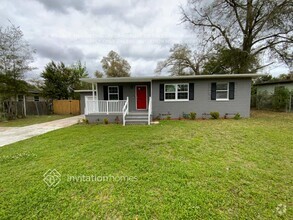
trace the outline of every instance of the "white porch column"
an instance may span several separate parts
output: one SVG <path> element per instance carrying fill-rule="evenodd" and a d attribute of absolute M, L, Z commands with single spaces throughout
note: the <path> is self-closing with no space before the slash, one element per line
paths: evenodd
<path fill-rule="evenodd" d="M 95 101 L 94 103 L 95 99 L 95 86 L 93 82 L 92 85 L 92 100 L 93 112 L 95 112 L 96 111 L 95 106 Z"/>
<path fill-rule="evenodd" d="M 92 83 L 92 96 L 94 102 L 95 93 L 94 84 L 95 83 Z"/>
<path fill-rule="evenodd" d="M 99 102 L 98 99 L 99 101 L 98 90 L 98 83 L 96 83 L 96 94 L 97 106 L 97 110 L 99 113 Z"/>
<path fill-rule="evenodd" d="M 89 97 L 85 96 L 85 103 L 84 112 L 86 116 L 88 113 L 88 98 Z"/>

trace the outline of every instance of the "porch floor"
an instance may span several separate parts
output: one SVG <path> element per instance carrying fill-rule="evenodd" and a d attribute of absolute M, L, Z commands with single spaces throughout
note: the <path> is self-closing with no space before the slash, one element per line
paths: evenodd
<path fill-rule="evenodd" d="M 148 111 L 146 110 L 142 110 L 144 111 L 130 111 L 129 114 L 134 115 L 143 115 L 148 114 Z M 121 115 L 123 114 L 122 112 L 116 113 L 111 113 L 109 112 L 108 114 L 106 113 L 90 113 L 87 115 Z"/>

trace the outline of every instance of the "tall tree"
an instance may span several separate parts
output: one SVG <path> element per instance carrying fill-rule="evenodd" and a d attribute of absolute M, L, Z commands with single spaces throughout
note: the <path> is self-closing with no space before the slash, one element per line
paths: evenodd
<path fill-rule="evenodd" d="M 91 87 L 92 86 L 87 83 L 80 81 L 81 78 L 86 78 L 88 77 L 88 73 L 86 67 L 86 65 L 81 63 L 81 61 L 77 61 L 77 62 L 68 67 L 73 73 L 72 72 L 72 76 L 71 81 L 74 82 L 72 86 L 73 86 L 74 89 L 90 89 Z"/>
<path fill-rule="evenodd" d="M 66 66 L 63 62 L 57 63 L 53 61 L 47 64 L 44 70 L 41 75 L 44 79 L 44 84 L 42 87 L 44 96 L 50 99 L 64 99 L 75 98 L 74 90 L 82 88 L 82 83 L 80 82 L 80 78 L 88 77 L 85 66 L 82 66 L 80 62 L 77 63 L 70 66 Z"/>
<path fill-rule="evenodd" d="M 129 77 L 131 68 L 130 64 L 117 53 L 114 51 L 110 51 L 106 57 L 102 57 L 104 58 L 101 60 L 102 67 L 107 77 Z"/>
<path fill-rule="evenodd" d="M 0 91 L 0 98 L 8 100 L 9 117 L 13 117 L 18 114 L 16 105 L 14 111 L 12 109 L 12 96 L 16 99 L 18 94 L 27 92 L 27 84 L 23 80 L 25 72 L 29 71 L 33 69 L 30 65 L 33 61 L 33 51 L 28 43 L 23 38 L 23 33 L 20 28 L 16 26 L 12 24 L 6 28 L 0 27 Z"/>
<path fill-rule="evenodd" d="M 193 29 L 201 34 L 202 40 L 210 42 L 215 45 L 220 43 L 231 50 L 235 49 L 239 49 L 246 53 L 247 57 L 252 56 L 257 56 L 269 53 L 277 57 L 282 61 L 292 66 L 293 57 L 292 48 L 293 40 L 292 36 L 293 32 L 293 5 L 292 0 L 215 0 L 211 1 L 195 0 L 188 0 L 187 7 L 181 8 L 182 12 L 182 21 Z M 242 71 L 245 72 L 249 70 L 247 68 Z M 269 65 L 267 63 L 262 66 Z"/>
<path fill-rule="evenodd" d="M 163 70 L 164 69 L 168 69 L 168 72 L 170 72 L 172 76 L 177 75 L 196 75 L 200 74 L 200 65 L 206 58 L 205 54 L 204 56 L 198 53 L 193 52 L 186 44 L 175 44 L 170 50 L 170 54 L 168 58 L 165 60 L 158 63 L 155 71 L 160 74 Z"/>

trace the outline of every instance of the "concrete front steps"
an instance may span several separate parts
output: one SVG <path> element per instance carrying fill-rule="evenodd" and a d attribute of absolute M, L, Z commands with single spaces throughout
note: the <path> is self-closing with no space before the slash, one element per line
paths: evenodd
<path fill-rule="evenodd" d="M 126 114 L 125 123 L 126 125 L 133 124 L 146 124 L 147 126 L 148 122 L 148 112 L 130 112 L 127 116 Z"/>

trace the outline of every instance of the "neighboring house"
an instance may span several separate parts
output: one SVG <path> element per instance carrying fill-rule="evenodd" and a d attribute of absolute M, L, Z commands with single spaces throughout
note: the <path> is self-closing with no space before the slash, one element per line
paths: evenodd
<path fill-rule="evenodd" d="M 259 94 L 267 90 L 268 94 L 274 94 L 275 88 L 278 87 L 284 87 L 288 89 L 289 91 L 293 91 L 293 79 L 289 79 L 291 80 L 285 80 L 271 81 L 267 82 L 257 83 L 255 85 L 257 89 L 257 94 Z"/>
<path fill-rule="evenodd" d="M 48 104 L 46 100 L 42 95 L 40 90 L 34 89 L 30 89 L 27 93 L 23 94 L 18 94 L 15 100 L 15 97 L 11 97 L 12 105 L 11 107 L 8 100 L 3 101 L 4 110 L 5 112 L 9 112 L 10 106 L 13 112 L 15 112 L 17 105 L 17 114 L 22 115 L 44 115 L 49 114 L 49 108 Z"/>
<path fill-rule="evenodd" d="M 17 101 L 21 101 L 21 102 L 25 100 L 26 101 L 31 102 L 35 102 L 46 101 L 44 97 L 41 95 L 41 91 L 37 90 L 29 90 L 27 94 L 18 94 L 17 99 Z"/>
<path fill-rule="evenodd" d="M 227 116 L 232 117 L 239 112 L 242 117 L 250 117 L 251 83 L 252 79 L 261 76 L 256 74 L 235 74 L 230 75 L 207 75 L 185 76 L 166 76 L 144 77 L 97 78 L 85 78 L 80 80 L 92 84 L 92 91 L 86 90 L 80 91 L 81 97 L 81 106 L 84 106 L 84 113 L 89 122 L 103 122 L 105 117 L 111 122 L 118 121 L 124 124 L 131 123 L 149 123 L 154 119 L 165 118 L 169 116 L 171 118 L 182 118 L 186 114 L 192 112 L 196 112 L 198 118 L 205 117 L 209 117 L 209 112 L 219 112 L 222 117 Z"/>

